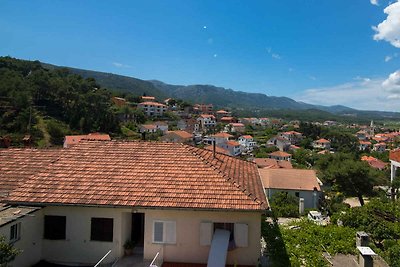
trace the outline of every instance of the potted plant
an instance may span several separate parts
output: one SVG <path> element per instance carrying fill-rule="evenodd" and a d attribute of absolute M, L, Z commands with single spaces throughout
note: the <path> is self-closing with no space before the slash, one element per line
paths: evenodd
<path fill-rule="evenodd" d="M 132 240 L 127 240 L 123 246 L 124 247 L 124 251 L 125 255 L 132 255 L 133 253 L 133 251 L 135 244 Z"/>

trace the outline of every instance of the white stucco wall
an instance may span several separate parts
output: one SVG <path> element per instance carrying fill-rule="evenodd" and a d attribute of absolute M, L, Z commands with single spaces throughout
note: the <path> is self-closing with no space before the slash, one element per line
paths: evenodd
<path fill-rule="evenodd" d="M 43 239 L 42 258 L 51 262 L 85 264 L 90 264 L 95 263 L 99 260 L 110 250 L 112 250 L 109 256 L 105 259 L 104 263 L 108 263 L 123 255 L 123 245 L 130 234 L 130 213 L 131 209 L 111 208 L 79 207 L 47 207 L 43 209 L 43 215 L 55 215 L 66 216 L 66 240 L 51 240 Z M 113 242 L 90 241 L 91 225 L 91 217 L 113 218 Z"/>
<path fill-rule="evenodd" d="M 169 210 L 142 210 L 145 214 L 145 229 L 144 252 L 144 258 L 151 260 L 162 247 L 164 261 L 195 263 L 207 263 L 210 246 L 200 246 L 200 223 L 207 222 L 243 223 L 248 224 L 248 247 L 244 248 L 238 248 L 228 252 L 227 264 L 256 265 L 260 254 L 261 220 L 261 213 L 251 212 L 223 212 L 201 211 Z M 152 240 L 153 234 L 153 220 L 176 221 L 176 244 L 153 244 Z"/>
<path fill-rule="evenodd" d="M 4 236 L 7 243 L 10 239 L 10 230 L 11 226 L 17 223 L 21 223 L 20 234 L 20 239 L 13 243 L 14 247 L 20 250 L 20 252 L 17 256 L 14 261 L 9 264 L 10 266 L 17 267 L 27 267 L 32 265 L 40 261 L 42 245 L 42 235 L 43 237 L 42 227 L 43 223 L 42 218 L 42 211 L 38 210 L 14 221 L 4 225 L 0 227 L 0 235 Z"/>

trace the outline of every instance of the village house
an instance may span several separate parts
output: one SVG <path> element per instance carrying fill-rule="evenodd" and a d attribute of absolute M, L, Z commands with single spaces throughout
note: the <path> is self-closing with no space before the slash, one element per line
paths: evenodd
<path fill-rule="evenodd" d="M 374 157 L 370 156 L 362 156 L 361 159 L 361 161 L 364 161 L 368 163 L 370 167 L 375 168 L 373 169 L 384 170 L 387 165 L 388 164 Z"/>
<path fill-rule="evenodd" d="M 154 124 L 144 124 L 139 127 L 139 132 L 142 133 L 153 133 L 157 132 L 157 126 Z"/>
<path fill-rule="evenodd" d="M 82 140 L 84 139 L 87 140 L 94 140 L 107 141 L 111 140 L 110 136 L 107 134 L 94 133 L 90 133 L 86 135 L 69 135 L 64 137 L 63 147 L 66 148 L 72 147 L 73 146 L 77 144 Z"/>
<path fill-rule="evenodd" d="M 259 122 L 261 126 L 268 126 L 270 123 L 270 119 L 268 118 L 259 118 Z"/>
<path fill-rule="evenodd" d="M 161 132 L 166 133 L 168 131 L 168 127 L 169 129 L 168 123 L 167 123 L 163 121 L 157 121 L 155 122 L 154 123 L 154 124 L 158 130 L 163 131 Z"/>
<path fill-rule="evenodd" d="M 175 131 L 169 131 L 163 136 L 161 138 L 162 141 L 177 143 L 192 144 L 193 142 L 193 134 L 191 134 L 185 131 L 177 130 Z"/>
<path fill-rule="evenodd" d="M 194 118 L 190 118 L 188 119 L 183 119 L 178 121 L 177 123 L 177 127 L 179 130 L 183 130 L 188 132 L 191 133 L 199 133 L 200 127 L 199 122 Z"/>
<path fill-rule="evenodd" d="M 302 133 L 301 133 L 294 131 L 286 131 L 288 132 L 283 132 L 279 134 L 280 137 L 287 140 L 288 141 L 293 145 L 294 144 L 298 144 L 303 138 Z"/>
<path fill-rule="evenodd" d="M 213 142 L 211 141 L 215 141 L 216 145 L 222 144 L 227 142 L 228 141 L 232 138 L 233 138 L 233 135 L 231 135 L 225 132 L 219 132 L 219 133 L 212 135 L 209 138 L 211 142 L 210 144 Z"/>
<path fill-rule="evenodd" d="M 360 140 L 359 143 L 359 149 L 360 151 L 364 151 L 369 150 L 371 146 L 371 142 L 369 141 L 364 141 Z"/>
<path fill-rule="evenodd" d="M 218 144 L 218 146 L 225 150 L 229 152 L 229 155 L 234 156 L 238 156 L 242 153 L 240 144 L 237 141 L 229 140 L 227 142 Z"/>
<path fill-rule="evenodd" d="M 245 152 L 252 152 L 255 146 L 256 146 L 256 142 L 255 142 L 253 137 L 250 135 L 243 135 L 238 138 L 238 141 L 242 148 L 242 151 Z"/>
<path fill-rule="evenodd" d="M 281 151 L 276 151 L 268 154 L 271 159 L 275 159 L 280 161 L 281 160 L 291 161 L 291 157 L 292 155 L 288 153 Z"/>
<path fill-rule="evenodd" d="M 267 142 L 267 146 L 269 147 L 273 146 L 277 147 L 280 151 L 287 151 L 290 149 L 291 145 L 290 141 L 279 136 L 277 136 L 270 138 Z"/>
<path fill-rule="evenodd" d="M 226 124 L 225 131 L 229 131 L 235 133 L 244 133 L 245 131 L 245 125 L 241 123 L 229 123 L 227 126 Z"/>
<path fill-rule="evenodd" d="M 209 115 L 213 113 L 213 105 L 211 104 L 195 104 L 193 107 L 194 112 L 198 114 L 209 114 Z"/>
<path fill-rule="evenodd" d="M 313 142 L 313 148 L 316 149 L 330 150 L 331 146 L 331 142 L 329 140 L 322 138 L 320 139 L 319 139 Z"/>
<path fill-rule="evenodd" d="M 20 220 L 10 233 L 10 238 L 19 238 L 14 245 L 27 244 L 15 260 L 15 263 L 26 262 L 15 266 L 26 266 L 43 259 L 53 263 L 75 265 L 93 265 L 109 251 L 102 264 L 112 264 L 124 255 L 123 245 L 128 240 L 135 242 L 144 260 L 152 260 L 157 254 L 161 263 L 206 264 L 212 243 L 222 230 L 231 232 L 223 242 L 231 242 L 234 249 L 227 252 L 226 264 L 256 266 L 260 257 L 261 217 L 268 205 L 256 164 L 210 151 L 181 144 L 160 142 L 98 141 L 83 141 L 70 149 L 64 150 L 52 161 L 41 164 L 47 167 L 38 168 L 29 161 L 41 162 L 31 156 L 23 157 L 24 150 L 0 151 L 0 181 L 14 179 L 16 188 L 2 201 L 19 208 L 29 221 Z M 21 172 L 21 168 L 28 170 L 31 174 Z M 29 206 L 33 210 L 21 210 Z M 29 171 L 27 164 L 35 169 Z"/>
<path fill-rule="evenodd" d="M 237 120 L 233 117 L 222 117 L 220 120 L 221 123 L 224 124 L 235 123 L 236 121 Z"/>
<path fill-rule="evenodd" d="M 136 106 L 140 109 L 142 109 L 145 114 L 146 115 L 152 117 L 159 117 L 164 115 L 164 114 L 167 110 L 167 106 L 163 104 L 155 102 L 146 101 L 146 102 L 137 103 L 139 104 Z"/>
<path fill-rule="evenodd" d="M 386 143 L 382 142 L 380 143 L 374 144 L 373 147 L 373 151 L 380 152 L 380 153 L 385 152 L 387 147 Z"/>
<path fill-rule="evenodd" d="M 214 115 L 202 114 L 197 118 L 197 120 L 199 124 L 200 129 L 204 132 L 215 127 L 216 125 L 216 120 Z"/>
<path fill-rule="evenodd" d="M 294 169 L 278 168 L 280 169 L 271 169 L 263 168 L 259 170 L 265 190 L 266 195 L 268 199 L 272 198 L 275 193 L 280 192 L 286 192 L 298 198 L 304 199 L 304 208 L 309 208 L 314 209 L 318 208 L 318 205 L 321 194 L 320 182 L 314 170 Z"/>
<path fill-rule="evenodd" d="M 367 140 L 371 137 L 369 135 L 365 130 L 361 130 L 356 133 L 356 137 L 360 140 L 366 141 Z"/>
<path fill-rule="evenodd" d="M 224 117 L 231 117 L 231 112 L 230 112 L 223 110 L 218 110 L 216 113 L 216 117 L 217 121 L 222 121 L 220 120 Z"/>

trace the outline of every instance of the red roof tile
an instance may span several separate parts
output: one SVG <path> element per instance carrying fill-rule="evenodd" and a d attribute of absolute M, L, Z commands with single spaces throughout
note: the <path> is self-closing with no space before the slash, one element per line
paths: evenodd
<path fill-rule="evenodd" d="M 217 153 L 215 159 L 211 151 L 175 143 L 153 142 L 82 141 L 77 145 L 63 153 L 59 159 L 29 179 L 12 193 L 8 199 L 7 203 L 15 203 L 51 205 L 84 205 L 177 208 L 239 210 L 262 210 L 268 207 L 267 201 L 265 197 L 256 164 Z"/>
<path fill-rule="evenodd" d="M 69 147 L 73 145 L 77 144 L 82 140 L 84 139 L 89 140 L 94 140 L 107 141 L 111 140 L 110 136 L 107 134 L 94 133 L 90 133 L 86 135 L 75 135 L 65 136 L 64 146 Z"/>
<path fill-rule="evenodd" d="M 291 154 L 281 151 L 276 151 L 268 154 L 271 156 L 276 156 L 283 157 L 287 157 L 291 156 Z"/>
<path fill-rule="evenodd" d="M 32 175 L 37 173 L 42 170 L 52 162 L 56 160 L 61 154 L 65 150 L 57 149 L 13 149 L 0 149 L 0 196 L 6 195 L 28 179 Z"/>
<path fill-rule="evenodd" d="M 389 159 L 397 162 L 400 162 L 400 149 L 395 149 L 397 150 L 391 150 L 389 153 Z"/>
<path fill-rule="evenodd" d="M 320 186 L 318 182 L 316 174 L 314 170 L 294 169 L 259 169 L 260 174 L 265 188 L 283 189 L 296 190 L 311 190 L 311 192 L 315 188 L 320 192 Z"/>
<path fill-rule="evenodd" d="M 281 168 L 293 168 L 291 163 L 288 161 L 279 161 L 274 159 L 268 158 L 255 158 L 254 157 L 253 162 L 255 162 L 259 168 L 274 168 L 272 169 Z"/>

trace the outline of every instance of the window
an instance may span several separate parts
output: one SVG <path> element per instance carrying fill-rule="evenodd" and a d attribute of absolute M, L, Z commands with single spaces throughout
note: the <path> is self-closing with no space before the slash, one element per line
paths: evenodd
<path fill-rule="evenodd" d="M 176 222 L 174 221 L 154 221 L 153 224 L 153 243 L 157 243 L 174 244 L 176 243 Z"/>
<path fill-rule="evenodd" d="M 299 192 L 295 192 L 295 196 L 298 197 L 299 197 Z"/>
<path fill-rule="evenodd" d="M 113 219 L 111 218 L 91 218 L 91 240 L 94 241 L 101 241 L 112 242 L 113 240 Z"/>
<path fill-rule="evenodd" d="M 46 215 L 44 218 L 44 237 L 45 239 L 54 240 L 62 240 L 66 238 L 66 217 L 64 216 L 60 216 Z"/>
<path fill-rule="evenodd" d="M 10 242 L 14 242 L 20 239 L 21 223 L 17 223 L 13 225 L 12 225 L 10 229 Z"/>
<path fill-rule="evenodd" d="M 234 239 L 234 223 L 214 223 L 214 233 L 216 229 L 220 229 L 227 230 L 230 232 L 230 237 L 229 241 L 233 241 Z"/>

